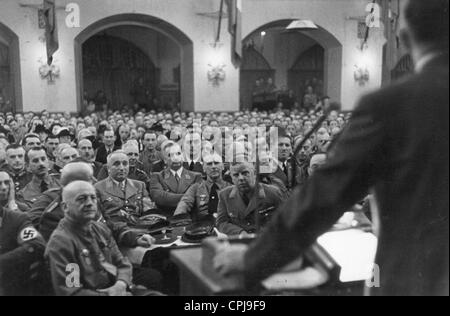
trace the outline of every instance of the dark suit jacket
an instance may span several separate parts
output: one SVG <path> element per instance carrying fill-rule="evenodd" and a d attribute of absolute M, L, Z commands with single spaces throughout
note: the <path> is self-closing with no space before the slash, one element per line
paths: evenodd
<path fill-rule="evenodd" d="M 290 159 L 288 161 L 287 159 L 287 164 L 288 172 L 287 170 L 288 175 L 286 175 L 282 169 L 278 166 L 277 170 L 273 173 L 273 175 L 282 181 L 284 185 L 287 189 L 292 189 L 296 184 L 296 166 L 294 160 Z"/>
<path fill-rule="evenodd" d="M 95 161 L 99 162 L 103 164 L 106 164 L 107 162 L 107 152 L 104 144 L 103 144 L 98 148 Z M 120 148 L 121 147 L 114 146 L 113 151 L 119 150 Z"/>
<path fill-rule="evenodd" d="M 428 295 L 449 293 L 449 142 L 449 97 L 448 90 L 449 80 L 448 53 L 429 62 L 421 73 L 412 76 L 404 81 L 364 97 L 356 108 L 349 123 L 329 155 L 329 161 L 301 188 L 296 190 L 285 204 L 281 206 L 279 214 L 245 255 L 245 276 L 249 286 L 273 272 L 302 253 L 336 222 L 344 211 L 366 195 L 370 188 L 374 189 L 380 211 L 381 228 L 376 259 L 380 273 L 380 287 L 372 290 L 375 295 Z"/>
<path fill-rule="evenodd" d="M 150 180 L 150 196 L 160 209 L 165 211 L 168 214 L 173 214 L 179 202 L 190 186 L 195 183 L 199 183 L 203 180 L 201 174 L 192 172 L 185 169 L 183 169 L 182 176 L 178 185 L 175 178 L 170 169 L 166 169 L 159 173 L 152 173 Z"/>

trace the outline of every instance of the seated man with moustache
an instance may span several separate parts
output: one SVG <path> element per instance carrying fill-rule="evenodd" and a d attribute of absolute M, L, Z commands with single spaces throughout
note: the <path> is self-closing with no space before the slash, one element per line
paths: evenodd
<path fill-rule="evenodd" d="M 30 207 L 32 207 L 33 203 L 46 191 L 50 189 L 60 187 L 59 182 L 55 177 L 49 174 L 49 163 L 45 149 L 41 147 L 36 147 L 29 150 L 26 155 L 26 160 L 28 164 L 29 169 L 33 175 L 32 179 L 18 194 L 18 200 L 26 204 Z"/>
<path fill-rule="evenodd" d="M 219 201 L 219 192 L 232 185 L 222 179 L 222 173 L 224 169 L 222 158 L 216 153 L 203 156 L 203 165 L 207 178 L 207 179 L 199 183 L 192 184 L 182 198 L 175 211 L 174 216 L 185 214 L 189 214 L 194 222 L 199 219 L 208 215 L 216 214 Z"/>
<path fill-rule="evenodd" d="M 167 168 L 162 172 L 152 174 L 150 182 L 150 195 L 158 207 L 164 215 L 169 217 L 172 216 L 181 199 L 188 189 L 191 186 L 195 183 L 200 183 L 202 180 L 202 174 L 192 172 L 183 168 L 183 156 L 181 147 L 175 143 L 170 143 L 165 146 L 165 154 L 167 161 Z"/>
<path fill-rule="evenodd" d="M 28 217 L 18 205 L 15 200 L 14 185 L 11 178 L 8 173 L 0 170 L 0 296 L 7 295 L 21 295 L 30 294 L 30 285 L 29 281 L 31 266 L 42 259 L 45 247 L 45 242 L 34 227 Z"/>
<path fill-rule="evenodd" d="M 218 215 L 216 225 L 220 232 L 230 236 L 235 235 L 245 236 L 247 234 L 256 232 L 259 228 L 261 218 L 254 212 L 260 212 L 272 208 L 276 209 L 283 202 L 284 196 L 280 190 L 276 187 L 260 183 L 258 187 L 256 184 L 256 178 L 254 166 L 248 162 L 234 163 L 231 167 L 231 174 L 234 185 L 223 190 L 219 194 L 219 198 Z"/>

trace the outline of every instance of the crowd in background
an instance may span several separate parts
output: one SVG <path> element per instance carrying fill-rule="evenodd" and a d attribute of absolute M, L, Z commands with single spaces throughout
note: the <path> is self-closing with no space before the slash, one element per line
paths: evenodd
<path fill-rule="evenodd" d="M 310 112 L 282 110 L 276 111 L 248 111 L 232 113 L 135 112 L 131 111 L 94 113 L 84 116 L 65 113 L 34 112 L 0 114 L 0 201 L 3 212 L 11 208 L 25 216 L 16 219 L 28 228 L 17 232 L 19 242 L 12 251 L 27 246 L 35 250 L 18 255 L 16 259 L 25 262 L 37 260 L 36 255 L 46 253 L 45 259 L 49 260 L 54 293 L 63 295 L 82 294 L 101 294 L 114 295 L 124 290 L 123 283 L 132 283 L 169 294 L 177 293 L 177 279 L 170 264 L 144 259 L 140 267 L 132 269 L 125 256 L 113 250 L 106 255 L 102 248 L 90 249 L 95 255 L 103 251 L 101 258 L 107 257 L 114 266 L 122 266 L 128 276 L 124 282 L 107 283 L 108 277 L 98 284 L 98 274 L 105 269 L 100 261 L 99 271 L 85 275 L 82 290 L 67 288 L 64 284 L 65 268 L 63 264 L 70 256 L 62 259 L 61 254 L 77 240 L 76 247 L 84 248 L 97 243 L 96 238 L 102 241 L 111 240 L 120 247 L 149 247 L 155 240 L 150 231 L 146 233 L 136 228 L 155 220 L 145 217 L 155 213 L 165 219 L 179 218 L 193 222 L 208 220 L 207 224 L 217 227 L 217 234 L 244 236 L 256 232 L 260 223 L 249 215 L 256 211 L 276 209 L 295 187 L 302 184 L 310 174 L 326 160 L 326 153 L 331 143 L 344 127 L 351 114 L 328 110 L 326 118 L 308 139 L 303 139 L 323 115 L 321 108 Z M 88 208 L 94 215 L 89 229 L 98 230 L 92 240 L 76 235 L 86 213 L 76 212 L 77 195 L 82 195 L 83 201 L 91 192 L 96 203 L 90 203 Z M 7 252 L 0 255 L 2 267 L 7 266 Z M 301 142 L 296 157 L 292 154 Z M 13 285 L 22 284 L 14 278 Z M 33 253 L 33 258 L 23 259 Z M 22 276 L 28 273 L 16 273 Z"/>

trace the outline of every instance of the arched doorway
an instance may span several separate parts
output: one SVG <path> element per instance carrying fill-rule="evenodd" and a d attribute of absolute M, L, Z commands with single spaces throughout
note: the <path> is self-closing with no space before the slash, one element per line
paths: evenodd
<path fill-rule="evenodd" d="M 193 65 L 193 45 L 191 40 L 181 31 L 166 21 L 150 16 L 141 14 L 120 14 L 103 19 L 92 24 L 82 31 L 75 39 L 75 48 L 78 110 L 82 110 L 84 106 L 85 92 L 94 90 L 85 82 L 91 80 L 96 81 L 96 87 L 104 87 L 111 92 L 107 96 L 107 90 L 99 98 L 114 98 L 111 104 L 115 107 L 127 104 L 132 108 L 134 103 L 144 99 L 152 102 L 148 109 L 177 110 L 189 111 L 194 108 Z M 112 63 L 95 61 L 95 55 L 101 56 Z M 96 69 L 102 69 L 102 75 L 94 74 Z M 179 66 L 180 70 L 176 75 L 174 70 Z M 86 67 L 84 62 L 93 62 Z M 84 74 L 90 71 L 94 73 Z"/>
<path fill-rule="evenodd" d="M 334 101 L 341 102 L 342 86 L 342 68 L 343 58 L 342 45 L 334 35 L 319 25 L 317 29 L 309 29 L 289 30 L 285 29 L 294 19 L 284 19 L 270 22 L 262 25 L 245 36 L 243 43 L 243 47 L 250 45 L 254 46 L 263 56 L 271 66 L 274 71 L 275 84 L 278 90 L 293 90 L 297 100 L 300 105 L 306 84 L 310 84 L 317 88 L 317 93 L 321 95 L 328 95 Z M 246 79 L 241 74 L 241 81 Z M 241 83 L 241 90 L 246 84 Z M 243 97 L 243 89 L 240 96 Z"/>
<path fill-rule="evenodd" d="M 240 101 L 242 109 L 246 109 L 250 108 L 253 100 L 252 95 L 255 89 L 255 82 L 260 79 L 267 80 L 267 78 L 273 78 L 275 74 L 275 70 L 271 68 L 269 64 L 262 54 L 256 50 L 254 46 L 250 45 L 244 48 L 242 62 L 240 72 L 241 79 L 240 82 Z"/>
<path fill-rule="evenodd" d="M 14 112 L 22 110 L 22 97 L 21 92 L 19 48 L 18 38 L 12 30 L 0 23 L 0 112 L 5 112 L 12 111 Z"/>
<path fill-rule="evenodd" d="M 324 95 L 323 87 L 324 71 L 324 50 L 321 46 L 316 44 L 314 46 L 299 54 L 297 59 L 288 72 L 288 89 L 293 90 L 295 95 L 298 96 L 300 102 L 302 99 L 308 86 L 311 86 L 319 98 Z"/>
<path fill-rule="evenodd" d="M 97 105 L 101 105 L 105 101 L 111 109 L 116 110 L 120 109 L 125 105 L 139 104 L 137 105 L 148 106 L 152 105 L 153 99 L 159 97 L 158 92 L 160 73 L 148 55 L 131 42 L 108 34 L 105 32 L 100 35 L 95 35 L 86 41 L 83 45 L 83 73 L 84 91 L 88 99 L 94 100 Z M 99 96 L 99 92 L 103 92 L 103 96 Z M 99 100 L 103 97 L 105 100 Z"/>

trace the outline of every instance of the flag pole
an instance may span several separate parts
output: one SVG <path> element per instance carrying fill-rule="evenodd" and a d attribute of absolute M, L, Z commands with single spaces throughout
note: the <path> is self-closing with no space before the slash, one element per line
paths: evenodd
<path fill-rule="evenodd" d="M 217 44 L 220 40 L 221 28 L 223 16 L 223 10 L 224 0 L 221 0 L 220 4 L 219 15 L 218 27 L 216 39 L 215 43 Z"/>

